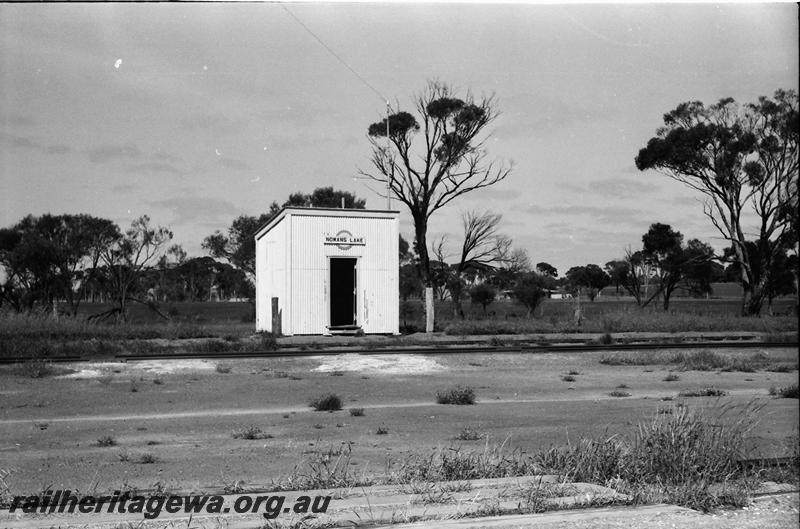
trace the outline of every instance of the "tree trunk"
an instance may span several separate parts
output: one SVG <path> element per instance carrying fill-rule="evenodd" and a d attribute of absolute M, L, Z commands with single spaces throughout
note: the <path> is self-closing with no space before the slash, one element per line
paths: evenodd
<path fill-rule="evenodd" d="M 430 271 L 430 260 L 427 248 L 427 219 L 423 217 L 415 217 L 415 231 L 417 246 L 417 251 L 420 261 L 420 269 L 421 277 L 425 290 L 426 333 L 432 333 L 434 329 L 434 294 L 431 274 Z"/>

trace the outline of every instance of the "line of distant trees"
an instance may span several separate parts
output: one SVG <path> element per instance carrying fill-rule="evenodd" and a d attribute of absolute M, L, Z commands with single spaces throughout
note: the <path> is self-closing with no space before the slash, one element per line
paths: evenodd
<path fill-rule="evenodd" d="M 0 306 L 20 312 L 56 310 L 75 317 L 82 302 L 105 302 L 111 307 L 89 318 L 127 320 L 129 303 L 143 303 L 165 318 L 159 307 L 159 302 L 252 299 L 255 255 L 253 233 L 286 206 L 323 207 L 342 206 L 363 209 L 366 201 L 350 193 L 322 187 L 310 194 L 294 193 L 283 204 L 272 203 L 269 212 L 257 217 L 243 215 L 234 220 L 226 234 L 218 231 L 205 238 L 202 245 L 212 256 L 189 257 L 180 245 L 170 244 L 173 234 L 167 227 L 154 226 L 146 215 L 135 220 L 124 232 L 112 221 L 87 215 L 28 215 L 12 227 L 0 230 Z M 463 303 L 466 299 L 482 306 L 484 312 L 497 298 L 509 298 L 522 304 L 530 317 L 543 300 L 555 294 L 586 297 L 593 302 L 601 290 L 609 286 L 628 294 L 642 308 L 658 301 L 666 311 L 674 294 L 681 290 L 694 297 L 709 296 L 714 282 L 741 282 L 740 268 L 729 250 L 717 257 L 709 245 L 693 238 L 684 244 L 684 236 L 667 224 L 654 223 L 642 237 L 641 249 L 626 249 L 625 257 L 607 262 L 604 267 L 594 264 L 571 267 L 561 278 L 557 269 L 547 262 L 532 263 L 525 250 L 513 248 L 512 240 L 500 232 L 502 216 L 492 212 L 470 212 L 462 216 L 463 238 L 450 254 L 445 236 L 433 242 L 431 272 L 436 298 L 451 301 L 454 317 L 464 317 Z M 400 300 L 422 299 L 424 290 L 416 244 L 399 237 Z M 773 298 L 796 292 L 797 255 L 786 250 L 774 259 L 765 294 L 771 312 Z M 750 251 L 759 251 L 753 242 Z"/>
<path fill-rule="evenodd" d="M 167 227 L 153 225 L 147 216 L 138 217 L 125 232 L 112 221 L 84 214 L 29 215 L 11 227 L 0 229 L 0 307 L 20 312 L 47 311 L 75 316 L 83 302 L 107 302 L 112 307 L 89 318 L 127 321 L 130 303 L 141 303 L 167 318 L 158 308 L 158 301 L 190 301 L 241 297 L 250 298 L 253 293 L 253 285 L 243 270 L 209 257 L 187 258 L 186 252 L 178 245 L 168 245 L 174 236 Z"/>

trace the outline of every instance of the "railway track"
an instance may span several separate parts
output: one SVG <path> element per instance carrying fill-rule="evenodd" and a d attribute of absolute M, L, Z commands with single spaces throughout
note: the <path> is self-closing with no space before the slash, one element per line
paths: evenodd
<path fill-rule="evenodd" d="M 797 342 L 766 342 L 730 340 L 726 341 L 704 342 L 687 341 L 675 343 L 657 343 L 651 342 L 600 344 L 578 344 L 574 343 L 562 344 L 522 343 L 495 346 L 478 344 L 466 345 L 443 344 L 437 347 L 383 347 L 379 345 L 372 347 L 350 348 L 343 346 L 325 349 L 303 349 L 299 346 L 295 347 L 284 347 L 277 350 L 209 352 L 197 351 L 177 351 L 141 354 L 125 353 L 100 357 L 96 356 L 58 356 L 44 359 L 51 362 L 106 361 L 126 362 L 131 361 L 177 359 L 228 359 L 304 357 L 347 354 L 385 355 L 390 354 L 453 354 L 476 353 L 522 353 L 537 354 L 557 352 L 585 352 L 608 351 L 683 349 L 746 349 L 757 348 L 762 349 L 799 347 Z M 42 359 L 34 357 L 0 357 L 0 364 L 20 363 Z"/>

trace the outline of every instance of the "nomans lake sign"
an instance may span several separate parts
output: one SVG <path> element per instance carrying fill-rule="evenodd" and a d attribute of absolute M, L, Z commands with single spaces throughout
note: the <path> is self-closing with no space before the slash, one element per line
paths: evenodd
<path fill-rule="evenodd" d="M 324 245 L 334 245 L 342 250 L 346 250 L 354 246 L 365 246 L 365 242 L 364 237 L 354 237 L 348 230 L 340 230 L 335 236 L 325 235 L 324 238 Z"/>

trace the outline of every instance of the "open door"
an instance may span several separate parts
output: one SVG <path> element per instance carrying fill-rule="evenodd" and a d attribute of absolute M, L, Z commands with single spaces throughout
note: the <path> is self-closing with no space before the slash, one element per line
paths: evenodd
<path fill-rule="evenodd" d="M 357 258 L 330 258 L 330 328 L 343 327 L 354 327 L 358 325 L 356 315 L 357 309 L 357 270 L 356 266 Z"/>

